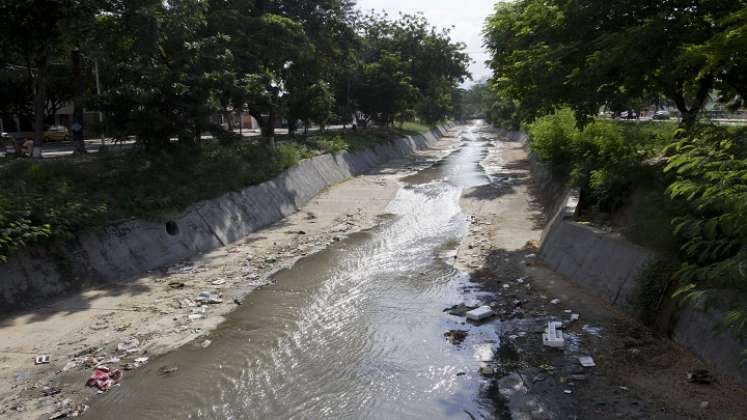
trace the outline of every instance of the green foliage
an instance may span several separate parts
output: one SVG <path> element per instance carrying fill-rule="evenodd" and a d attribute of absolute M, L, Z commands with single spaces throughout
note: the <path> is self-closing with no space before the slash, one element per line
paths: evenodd
<path fill-rule="evenodd" d="M 721 128 L 704 127 L 681 139 L 672 146 L 673 154 L 665 170 L 674 178 L 668 190 L 672 198 L 682 200 L 689 204 L 686 214 L 675 219 L 676 232 L 683 240 L 682 252 L 685 262 L 676 275 L 682 287 L 678 294 L 688 299 L 708 303 L 721 299 L 728 300 L 731 309 L 722 321 L 743 338 L 747 333 L 747 152 L 744 139 L 736 136 Z"/>
<path fill-rule="evenodd" d="M 688 126 L 692 125 L 708 99 L 710 92 L 719 85 L 721 90 L 731 93 L 744 86 L 743 70 L 745 37 L 743 32 L 745 5 L 743 1 L 678 1 L 654 2 L 646 0 L 620 0 L 612 3 L 556 0 L 520 0 L 498 3 L 494 13 L 487 21 L 484 31 L 485 41 L 491 55 L 489 63 L 494 72 L 492 82 L 500 96 L 517 102 L 519 119 L 528 121 L 551 112 L 559 106 L 570 106 L 582 122 L 597 114 L 600 107 L 634 103 L 640 99 L 664 95 L 678 107 Z"/>
<path fill-rule="evenodd" d="M 644 154 L 641 145 L 635 142 L 636 137 L 628 138 L 619 124 L 602 121 L 597 121 L 587 125 L 581 131 L 577 127 L 573 112 L 566 108 L 541 118 L 527 125 L 531 148 L 540 160 L 549 163 L 554 172 L 560 176 L 570 175 L 571 182 L 581 189 L 582 193 L 601 209 L 607 211 L 621 207 L 627 198 Z"/>
<path fill-rule="evenodd" d="M 527 125 L 527 132 L 529 136 L 531 150 L 534 152 L 541 161 L 548 162 L 556 172 L 567 172 L 571 169 L 572 139 L 576 132 L 576 122 L 572 112 L 568 109 L 562 109 L 555 113 L 538 119 L 534 122 Z"/>
<path fill-rule="evenodd" d="M 628 197 L 636 169 L 642 163 L 635 144 L 624 137 L 623 132 L 617 124 L 610 122 L 593 122 L 575 134 L 572 143 L 572 151 L 571 158 L 573 162 L 572 181 L 584 191 L 588 191 L 594 202 L 603 210 L 611 210 L 621 207 Z"/>

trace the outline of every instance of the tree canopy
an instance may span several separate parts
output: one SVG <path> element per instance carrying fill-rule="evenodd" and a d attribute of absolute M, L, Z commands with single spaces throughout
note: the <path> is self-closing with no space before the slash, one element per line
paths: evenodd
<path fill-rule="evenodd" d="M 735 100 L 734 96 L 744 92 L 744 75 L 738 70 L 744 59 L 744 47 L 745 2 L 729 0 L 670 0 L 664 1 L 624 0 L 612 2 L 593 2 L 586 0 L 521 0 L 510 3 L 500 3 L 485 25 L 485 41 L 491 53 L 490 65 L 495 73 L 491 84 L 498 95 L 518 101 L 519 119 L 530 120 L 566 105 L 571 107 L 582 122 L 598 112 L 601 106 L 616 107 L 639 98 L 662 95 L 672 101 L 682 114 L 685 125 L 691 125 L 715 88 L 730 96 L 726 100 Z"/>
<path fill-rule="evenodd" d="M 0 89 L 7 93 L 0 104 L 1 111 L 36 115 L 37 138 L 42 134 L 46 110 L 60 102 L 74 99 L 90 110 L 103 111 L 108 135 L 133 136 L 150 148 L 164 148 L 175 138 L 184 143 L 196 143 L 205 131 L 221 132 L 221 128 L 210 122 L 220 113 L 230 119 L 237 110 L 249 113 L 258 121 L 266 138 L 272 139 L 275 127 L 285 121 L 292 133 L 300 123 L 325 125 L 331 122 L 349 123 L 356 111 L 385 126 L 397 119 L 416 118 L 431 124 L 447 117 L 453 110 L 453 91 L 468 75 L 464 46 L 450 39 L 449 30 L 434 29 L 422 15 L 403 15 L 395 19 L 376 14 L 362 15 L 351 0 L 131 0 L 0 0 L 0 12 L 10 20 L 2 27 Z M 99 96 L 82 79 L 92 79 L 92 67 L 99 66 L 102 91 Z"/>

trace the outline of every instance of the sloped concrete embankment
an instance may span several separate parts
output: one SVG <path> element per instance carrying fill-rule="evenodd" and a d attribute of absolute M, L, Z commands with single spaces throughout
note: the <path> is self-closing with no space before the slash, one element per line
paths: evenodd
<path fill-rule="evenodd" d="M 557 180 L 549 170 L 534 158 L 530 158 L 536 191 L 545 209 L 547 223 L 543 232 L 540 246 L 539 257 L 548 267 L 570 279 L 633 316 L 637 316 L 635 301 L 638 290 L 638 282 L 643 270 L 648 264 L 655 263 L 657 256 L 653 251 L 630 242 L 619 234 L 605 231 L 574 221 L 579 201 L 578 192 L 565 187 L 564 183 Z M 677 315 L 675 324 L 671 326 L 672 339 L 711 365 L 722 374 L 733 378 L 747 386 L 747 367 L 740 364 L 740 354 L 746 347 L 730 334 L 716 332 L 720 313 L 718 309 L 705 312 L 692 307 L 680 309 Z M 503 135 L 512 141 L 527 141 L 526 133 L 511 131 L 502 131 Z"/>
<path fill-rule="evenodd" d="M 446 132 L 446 127 L 440 127 L 422 135 L 402 138 L 355 153 L 343 152 L 333 155 L 323 155 L 302 161 L 276 178 L 237 192 L 228 193 L 218 198 L 194 204 L 181 213 L 158 221 L 133 220 L 110 225 L 100 231 L 83 233 L 70 240 L 52 247 L 31 249 L 15 255 L 0 267 L 0 314 L 30 302 L 37 302 L 87 286 L 125 279 L 234 242 L 295 212 L 324 189 L 350 178 L 364 173 L 391 160 L 411 156 L 419 150 L 433 146 Z"/>

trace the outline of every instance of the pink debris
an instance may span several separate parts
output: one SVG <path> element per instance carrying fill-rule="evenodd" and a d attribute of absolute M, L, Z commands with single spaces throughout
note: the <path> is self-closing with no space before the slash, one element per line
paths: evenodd
<path fill-rule="evenodd" d="M 101 391 L 106 392 L 111 386 L 122 378 L 122 372 L 118 369 L 111 370 L 105 366 L 98 366 L 94 371 L 86 383 L 87 386 L 91 387 L 95 386 Z"/>

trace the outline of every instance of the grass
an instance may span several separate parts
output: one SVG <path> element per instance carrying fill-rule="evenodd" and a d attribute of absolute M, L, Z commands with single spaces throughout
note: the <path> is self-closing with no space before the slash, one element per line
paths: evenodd
<path fill-rule="evenodd" d="M 176 144 L 161 152 L 134 150 L 118 153 L 104 152 L 84 157 L 39 161 L 15 159 L 0 159 L 0 260 L 19 248 L 70 237 L 75 233 L 121 219 L 138 218 L 154 219 L 166 214 L 180 211 L 196 202 L 217 197 L 229 191 L 236 191 L 271 179 L 301 160 L 321 154 L 338 152 L 343 150 L 356 151 L 400 137 L 413 134 L 411 126 L 403 129 L 375 128 L 355 131 L 332 131 L 297 137 L 279 136 L 274 150 L 266 147 L 260 139 L 227 143 L 209 142 L 193 147 Z"/>

